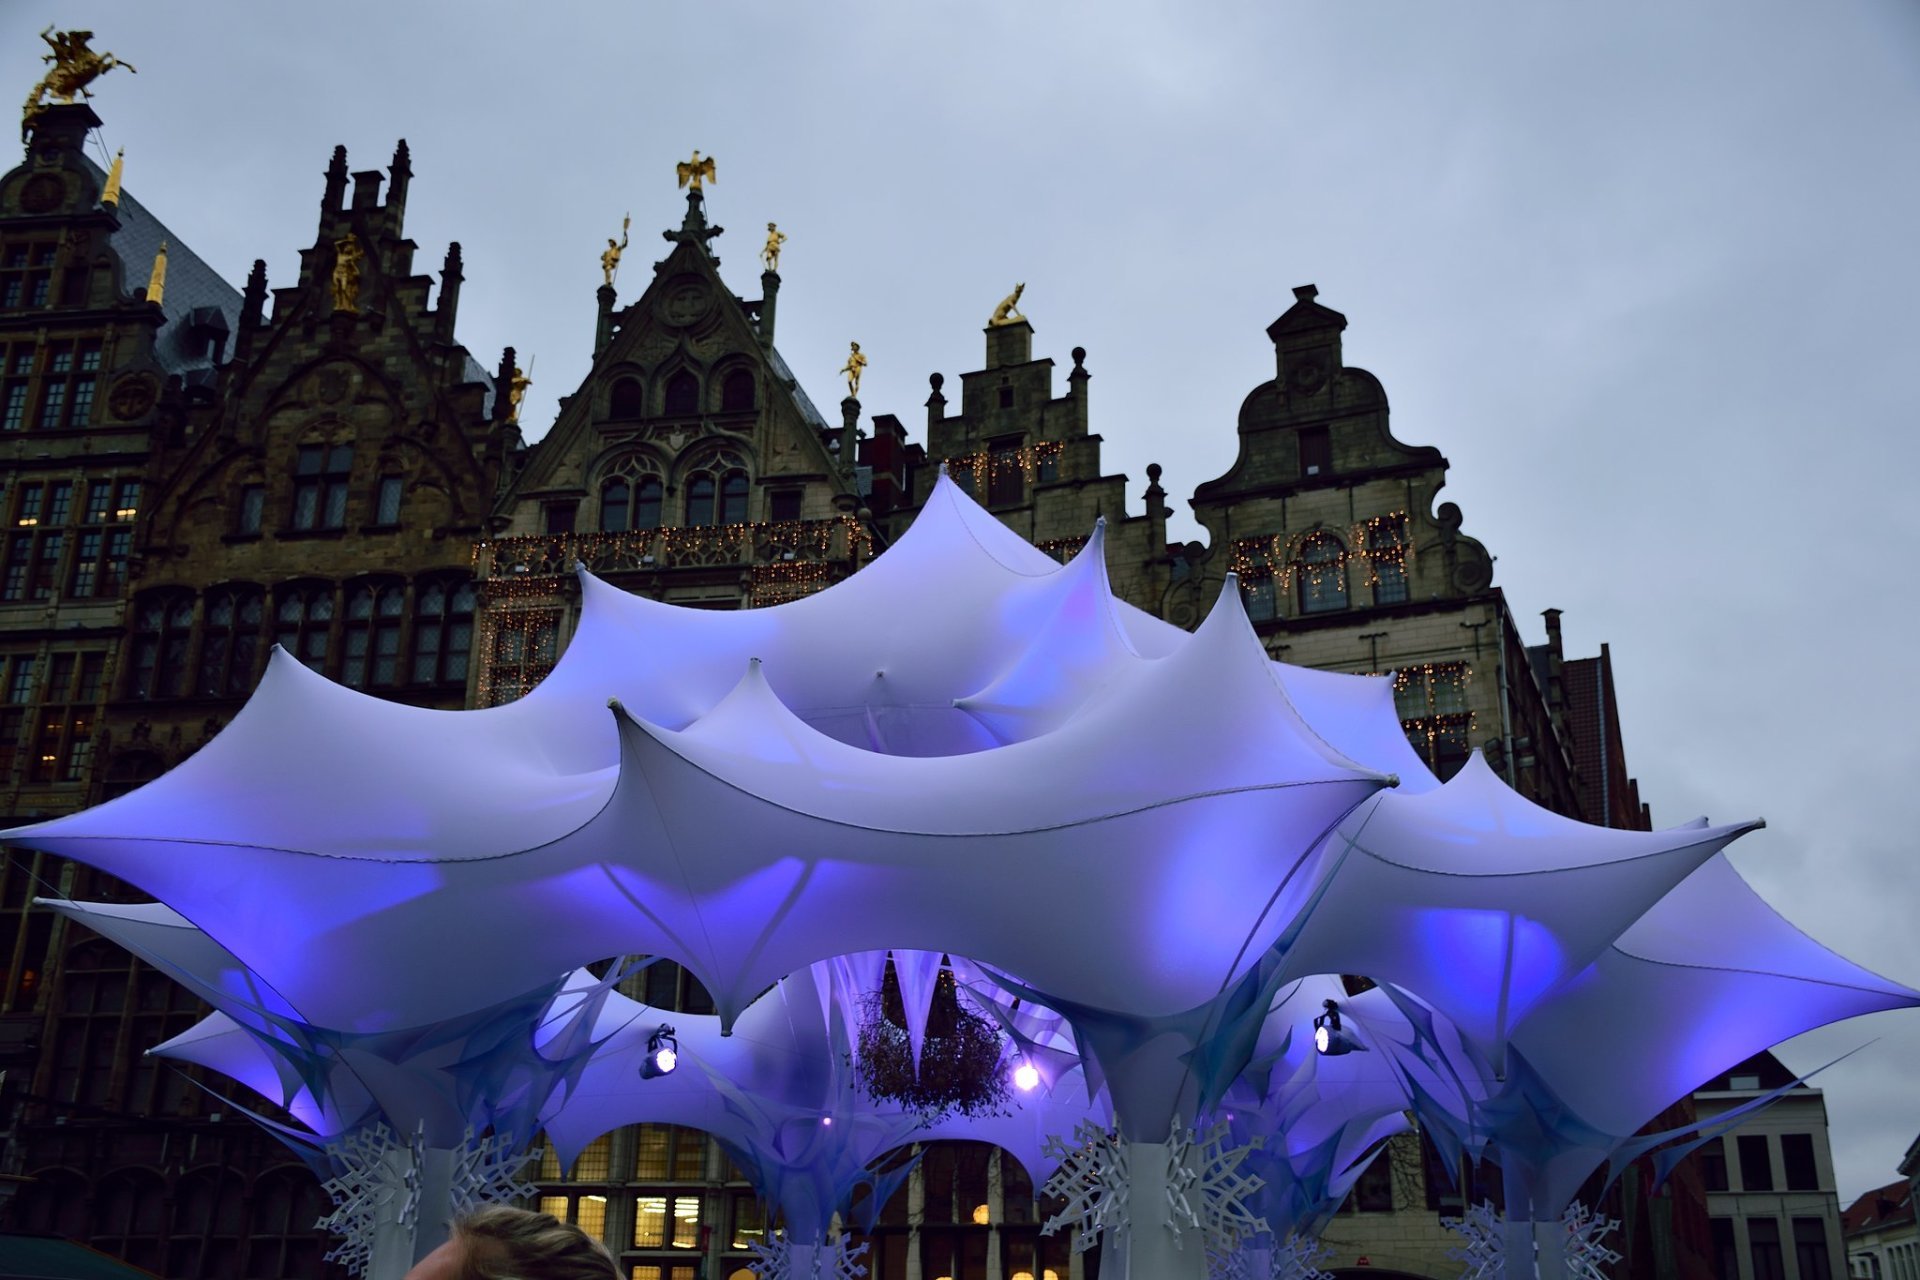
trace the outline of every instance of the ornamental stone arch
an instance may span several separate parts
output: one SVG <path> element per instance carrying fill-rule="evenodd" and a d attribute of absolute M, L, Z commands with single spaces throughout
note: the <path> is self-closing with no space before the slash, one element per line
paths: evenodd
<path fill-rule="evenodd" d="M 603 455 L 592 467 L 589 477 L 591 509 L 589 527 L 604 533 L 654 528 L 666 521 L 668 461 L 649 447 L 628 445 Z"/>
<path fill-rule="evenodd" d="M 647 380 L 643 376 L 641 368 L 633 362 L 621 362 L 602 374 L 600 388 L 596 390 L 595 416 L 601 420 L 624 422 L 637 421 L 645 417 Z"/>
<path fill-rule="evenodd" d="M 691 418 L 700 416 L 704 397 L 702 372 L 691 358 L 682 353 L 666 362 L 655 376 L 658 388 L 656 401 L 659 416 L 667 418 Z"/>
<path fill-rule="evenodd" d="M 707 384 L 706 407 L 708 412 L 730 414 L 756 411 L 760 407 L 761 391 L 758 364 L 749 356 L 743 353 L 724 358 L 716 363 L 710 373 Z"/>
<path fill-rule="evenodd" d="M 689 526 L 739 524 L 747 522 L 754 469 L 751 463 L 751 451 L 742 444 L 730 441 L 724 443 L 709 442 L 683 455 L 677 470 L 677 488 L 682 504 L 683 523 Z"/>

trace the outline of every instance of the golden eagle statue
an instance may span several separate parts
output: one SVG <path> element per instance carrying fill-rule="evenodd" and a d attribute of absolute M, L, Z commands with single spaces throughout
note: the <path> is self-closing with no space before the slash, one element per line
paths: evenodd
<path fill-rule="evenodd" d="M 696 148 L 690 161 L 678 163 L 676 167 L 679 188 L 690 187 L 697 191 L 702 189 L 703 181 L 710 182 L 716 180 L 714 158 L 702 156 Z"/>

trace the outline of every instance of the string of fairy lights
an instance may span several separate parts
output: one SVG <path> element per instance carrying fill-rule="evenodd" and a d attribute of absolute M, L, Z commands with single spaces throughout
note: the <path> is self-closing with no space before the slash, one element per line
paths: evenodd
<path fill-rule="evenodd" d="M 853 572 L 874 554 L 872 534 L 865 524 L 851 515 L 819 520 L 761 521 L 632 530 L 523 535 L 481 541 L 472 548 L 471 563 L 482 592 L 480 651 L 488 658 L 480 673 L 481 702 L 494 706 L 517 698 L 543 678 L 555 660 L 570 578 L 577 567 L 600 574 L 671 569 L 745 567 L 748 607 L 763 607 L 802 598 Z"/>
<path fill-rule="evenodd" d="M 1044 540 L 1035 543 L 1037 548 L 1055 560 L 1064 564 L 1072 560 L 1089 541 L 1086 535 Z"/>
<path fill-rule="evenodd" d="M 1244 584 L 1272 579 L 1280 589 L 1291 590 L 1295 583 L 1304 581 L 1309 588 L 1317 588 L 1332 575 L 1344 575 L 1351 564 L 1365 568 L 1367 586 L 1379 586 L 1382 566 L 1393 566 L 1404 580 L 1413 565 L 1414 548 L 1407 534 L 1407 513 L 1393 512 L 1356 522 L 1348 530 L 1345 542 L 1323 529 L 1234 540 L 1230 566 Z"/>
<path fill-rule="evenodd" d="M 1459 735 L 1463 746 L 1474 730 L 1477 718 L 1468 701 L 1468 687 L 1472 679 L 1471 665 L 1464 661 L 1444 661 L 1411 664 L 1400 667 L 1393 675 L 1396 704 L 1401 713 L 1403 730 L 1411 737 L 1416 734 L 1424 738 L 1428 757 L 1432 759 L 1436 743 L 1441 737 Z"/>
<path fill-rule="evenodd" d="M 978 492 L 995 478 L 1007 475 L 1016 470 L 1030 483 L 1042 477 L 1043 469 L 1055 468 L 1066 444 L 1061 441 L 1038 441 L 1015 448 L 1009 447 L 986 448 L 970 453 L 951 456 L 943 460 L 950 477 Z"/>

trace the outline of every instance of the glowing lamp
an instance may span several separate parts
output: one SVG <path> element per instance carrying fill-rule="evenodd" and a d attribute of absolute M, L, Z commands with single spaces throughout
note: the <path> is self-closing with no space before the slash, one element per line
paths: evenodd
<path fill-rule="evenodd" d="M 643 1078 L 653 1078 L 670 1074 L 677 1066 L 678 1045 L 675 1030 L 669 1025 L 663 1024 L 649 1036 L 646 1056 L 641 1064 L 640 1073 Z"/>
<path fill-rule="evenodd" d="M 1022 1091 L 1030 1091 L 1036 1088 L 1041 1082 L 1041 1076 L 1037 1069 L 1029 1062 L 1023 1062 L 1014 1069 L 1012 1080 L 1015 1086 Z"/>
<path fill-rule="evenodd" d="M 1367 1051 L 1366 1047 L 1342 1026 L 1337 1002 L 1328 998 L 1324 1003 L 1325 1012 L 1313 1019 L 1314 1043 L 1318 1053 L 1325 1056 L 1337 1056 L 1357 1051 Z"/>

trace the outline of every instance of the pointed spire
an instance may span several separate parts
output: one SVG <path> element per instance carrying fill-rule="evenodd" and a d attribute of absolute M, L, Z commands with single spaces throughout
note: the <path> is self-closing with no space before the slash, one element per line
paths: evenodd
<path fill-rule="evenodd" d="M 101 207 L 116 209 L 121 197 L 124 156 L 124 147 L 117 150 L 100 197 Z"/>
<path fill-rule="evenodd" d="M 463 274 L 462 246 L 456 241 L 450 243 L 443 263 L 441 288 L 435 311 L 435 328 L 437 337 L 445 341 L 452 341 Z"/>
<path fill-rule="evenodd" d="M 163 303 L 167 266 L 168 243 L 163 239 L 154 257 L 149 281 L 146 287 L 146 299 L 150 304 L 159 305 Z"/>
<path fill-rule="evenodd" d="M 330 163 L 325 173 L 325 186 L 322 204 L 323 215 L 341 212 L 348 176 L 346 147 L 338 144 L 334 149 Z"/>
<path fill-rule="evenodd" d="M 250 352 L 254 334 L 263 321 L 267 286 L 266 265 L 263 259 L 256 259 L 249 274 L 244 293 L 238 331 L 234 340 L 234 354 L 236 360 L 243 358 Z"/>
<path fill-rule="evenodd" d="M 687 189 L 687 211 L 679 231 L 662 231 L 663 239 L 673 243 L 691 243 L 707 252 L 717 267 L 720 260 L 712 255 L 710 240 L 724 233 L 724 228 L 717 225 L 709 226 L 704 211 L 704 195 L 698 186 Z"/>
<path fill-rule="evenodd" d="M 387 206 L 396 218 L 403 216 L 409 181 L 411 176 L 410 151 L 406 141 L 403 137 L 397 143 L 390 167 L 390 180 L 387 196 Z"/>

